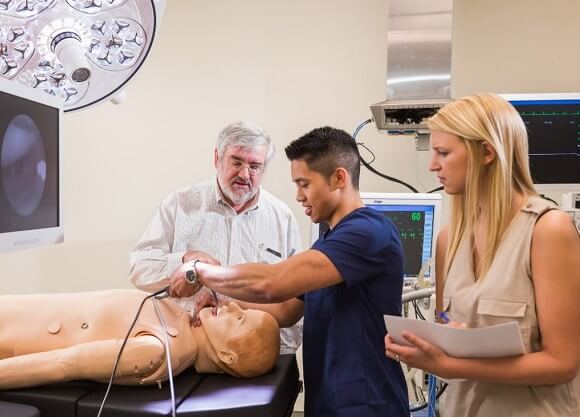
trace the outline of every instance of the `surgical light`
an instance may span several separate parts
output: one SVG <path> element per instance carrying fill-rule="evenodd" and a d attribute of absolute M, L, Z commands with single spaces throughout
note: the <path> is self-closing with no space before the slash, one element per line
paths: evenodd
<path fill-rule="evenodd" d="M 46 92 L 62 100 L 64 111 L 79 110 L 108 98 L 114 98 L 138 70 L 146 58 L 151 48 L 165 4 L 165 0 L 0 0 L 0 78 L 12 80 Z"/>

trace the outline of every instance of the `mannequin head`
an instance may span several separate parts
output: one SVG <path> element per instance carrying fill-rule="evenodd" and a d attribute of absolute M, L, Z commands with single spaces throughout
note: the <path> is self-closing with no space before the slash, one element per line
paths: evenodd
<path fill-rule="evenodd" d="M 220 308 L 216 316 L 212 314 L 211 308 L 205 308 L 200 313 L 200 318 L 209 342 L 214 350 L 219 362 L 217 365 L 225 372 L 234 376 L 243 377 L 250 377 L 267 373 L 274 365 L 278 356 L 280 345 L 279 327 L 275 319 L 268 313 L 258 310 L 242 310 L 235 302 L 231 302 Z"/>

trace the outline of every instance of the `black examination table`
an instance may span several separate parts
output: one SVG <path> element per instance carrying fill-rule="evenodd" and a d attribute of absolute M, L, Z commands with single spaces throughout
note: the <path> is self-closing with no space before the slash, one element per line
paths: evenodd
<path fill-rule="evenodd" d="M 287 417 L 291 415 L 295 400 L 301 388 L 295 355 L 281 355 L 272 371 L 265 375 L 253 378 L 234 378 L 227 375 L 197 375 L 190 369 L 175 378 L 175 392 L 178 416 L 183 417 Z M 2 401 L 29 405 L 37 408 L 40 412 L 40 417 L 95 417 L 97 413 L 107 385 L 85 381 L 71 382 L 23 389 L 0 391 L 0 417 L 3 417 Z M 171 416 L 171 405 L 169 383 L 165 382 L 161 390 L 156 386 L 139 387 L 113 386 L 101 417 L 126 417 Z"/>

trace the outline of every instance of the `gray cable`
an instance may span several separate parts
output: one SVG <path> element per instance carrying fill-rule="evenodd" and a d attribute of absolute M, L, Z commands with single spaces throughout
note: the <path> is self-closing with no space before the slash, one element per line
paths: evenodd
<path fill-rule="evenodd" d="M 166 325 L 157 303 L 157 299 L 154 298 L 152 301 L 158 318 L 162 327 L 163 332 L 164 336 L 164 341 L 167 361 L 169 382 L 172 407 L 172 417 L 176 417 L 176 404 L 174 386 L 172 367 L 171 357 Z"/>
<path fill-rule="evenodd" d="M 149 295 L 144 298 L 141 303 L 136 314 L 134 319 L 129 328 L 118 353 L 116 358 L 108 385 L 104 396 L 98 411 L 97 417 L 101 416 L 105 404 L 111 389 L 120 358 L 123 351 L 130 335 L 139 317 L 141 312 L 144 305 L 147 300 L 153 297 L 159 296 L 163 294 L 168 294 L 168 287 L 163 288 L 163 289 Z"/>

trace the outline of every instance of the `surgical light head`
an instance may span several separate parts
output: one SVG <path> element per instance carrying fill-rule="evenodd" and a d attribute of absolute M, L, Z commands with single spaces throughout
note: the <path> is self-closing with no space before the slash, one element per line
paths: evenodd
<path fill-rule="evenodd" d="M 61 98 L 65 112 L 80 109 L 117 95 L 140 67 L 150 51 L 164 6 L 165 0 L 0 0 L 0 77 L 24 84 Z"/>

